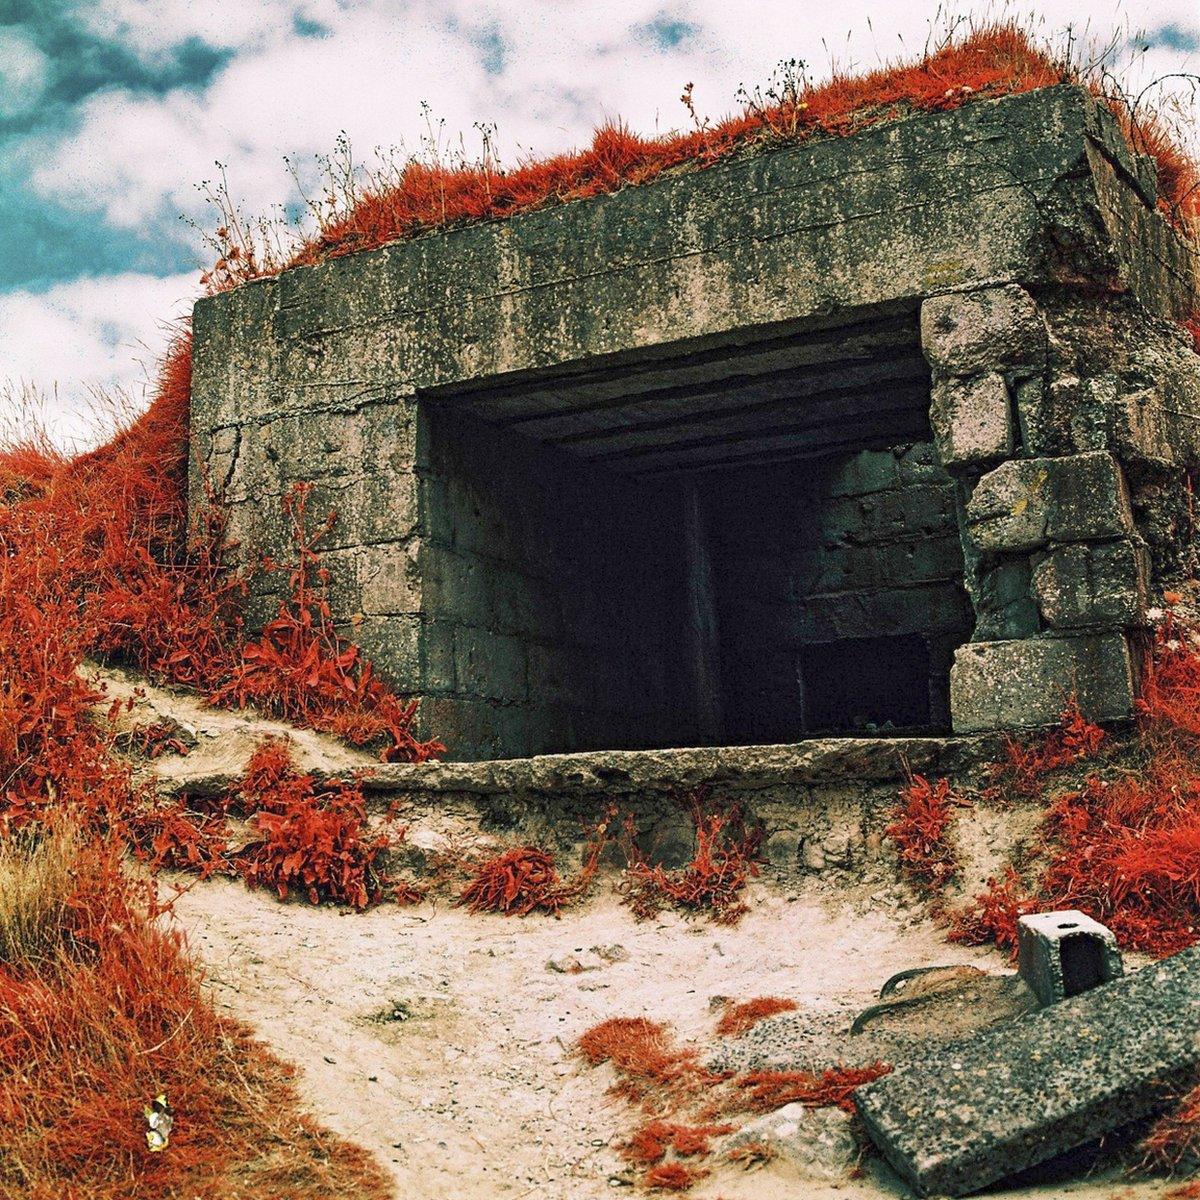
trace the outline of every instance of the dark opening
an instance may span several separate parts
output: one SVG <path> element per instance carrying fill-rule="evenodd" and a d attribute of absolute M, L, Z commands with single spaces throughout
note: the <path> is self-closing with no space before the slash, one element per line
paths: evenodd
<path fill-rule="evenodd" d="M 1074 934 L 1060 942 L 1060 952 L 1065 996 L 1070 997 L 1092 989 L 1105 981 L 1105 947 L 1101 939 L 1088 934 Z"/>
<path fill-rule="evenodd" d="M 440 730 L 468 758 L 584 749 L 790 742 L 814 733 L 948 728 L 948 675 L 954 649 L 969 639 L 974 618 L 965 592 L 954 483 L 936 462 L 929 423 L 930 382 L 913 309 L 859 314 L 852 322 L 673 351 L 429 397 L 423 488 L 424 657 Z"/>
<path fill-rule="evenodd" d="M 860 638 L 807 645 L 799 655 L 805 726 L 810 731 L 864 731 L 885 726 L 918 727 L 930 725 L 929 650 L 925 639 L 915 634 L 892 637 Z"/>

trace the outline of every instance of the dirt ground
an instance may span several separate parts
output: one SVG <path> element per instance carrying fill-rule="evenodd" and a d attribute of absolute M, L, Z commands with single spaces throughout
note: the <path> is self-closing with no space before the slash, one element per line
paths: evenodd
<path fill-rule="evenodd" d="M 603 884 L 593 899 L 559 919 L 471 915 L 444 903 L 345 914 L 334 908 L 282 903 L 230 881 L 178 881 L 189 889 L 176 901 L 175 916 L 207 971 L 208 983 L 220 1008 L 253 1024 L 275 1051 L 298 1065 L 301 1094 L 317 1118 L 368 1148 L 391 1170 L 404 1200 L 473 1200 L 493 1197 L 580 1200 L 611 1195 L 629 1179 L 614 1147 L 634 1125 L 627 1108 L 605 1097 L 611 1068 L 590 1069 L 571 1056 L 573 1042 L 586 1028 L 611 1016 L 643 1016 L 672 1023 L 682 1039 L 711 1044 L 714 997 L 789 996 L 805 1007 L 871 1002 L 884 978 L 908 966 L 961 962 L 1001 971 L 1006 966 L 995 953 L 951 946 L 914 910 L 880 912 L 867 897 L 803 888 L 788 895 L 768 882 L 754 886 L 750 911 L 736 927 L 726 928 L 670 915 L 639 924 Z M 853 1198 L 907 1195 L 883 1165 L 868 1160 L 863 1177 L 829 1183 L 804 1179 L 775 1163 L 751 1174 L 725 1165 L 690 1194 L 699 1198 Z M 1002 1192 L 1013 1200 L 1023 1196 L 1138 1197 L 1164 1194 L 1161 1185 L 1094 1179 Z M 572 954 L 593 968 L 574 975 L 547 969 L 549 959 Z M 610 962 L 590 949 L 622 947 L 626 958 Z"/>

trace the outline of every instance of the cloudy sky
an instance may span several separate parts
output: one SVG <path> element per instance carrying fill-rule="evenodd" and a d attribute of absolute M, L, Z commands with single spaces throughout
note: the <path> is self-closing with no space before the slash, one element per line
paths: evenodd
<path fill-rule="evenodd" d="M 576 0 L 0 0 L 0 382 L 30 383 L 52 397 L 48 413 L 62 438 L 80 432 L 79 411 L 92 387 L 121 387 L 140 397 L 148 365 L 165 342 L 164 322 L 188 310 L 207 254 L 196 229 L 215 226 L 198 186 L 225 163 L 232 190 L 251 213 L 297 202 L 283 155 L 307 165 L 345 130 L 358 153 L 398 144 L 417 149 L 432 120 L 449 141 L 463 131 L 469 149 L 478 147 L 477 123 L 495 124 L 502 157 L 578 145 L 602 118 L 620 115 L 641 133 L 687 124 L 678 96 L 690 80 L 699 112 L 717 116 L 733 107 L 739 86 L 765 81 L 781 58 L 803 58 L 813 77 L 827 73 L 831 58 L 868 65 L 923 46 L 939 11 L 932 0 Z M 1200 0 L 1044 0 L 1033 7 L 1048 32 L 1069 25 L 1103 39 L 1116 29 L 1122 53 L 1136 55 L 1134 85 L 1157 74 L 1200 69 Z M 995 13 L 996 5 L 965 1 L 951 7 L 960 13 Z"/>

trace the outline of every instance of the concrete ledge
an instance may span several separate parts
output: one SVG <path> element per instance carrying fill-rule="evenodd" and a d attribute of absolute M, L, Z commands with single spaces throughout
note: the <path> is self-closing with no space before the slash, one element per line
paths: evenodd
<path fill-rule="evenodd" d="M 365 792 L 497 795 L 549 795 L 559 797 L 614 797 L 646 793 L 668 793 L 709 783 L 724 793 L 751 792 L 777 787 L 832 783 L 903 781 L 909 771 L 946 773 L 987 758 L 995 748 L 992 738 L 901 738 L 831 738 L 784 745 L 625 751 L 602 751 L 475 762 L 377 765 L 362 781 Z M 187 775 L 185 758 L 180 773 L 157 784 L 160 794 L 213 795 L 226 789 L 234 780 L 228 775 Z"/>

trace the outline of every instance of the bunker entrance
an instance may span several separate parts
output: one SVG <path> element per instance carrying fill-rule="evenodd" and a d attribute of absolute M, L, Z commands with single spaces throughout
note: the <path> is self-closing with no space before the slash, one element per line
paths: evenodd
<path fill-rule="evenodd" d="M 970 637 L 973 619 L 965 590 L 953 483 L 935 461 L 929 426 L 930 373 L 919 351 L 915 310 L 874 313 L 855 322 L 632 362 L 619 362 L 426 397 L 422 462 L 424 669 L 430 722 L 463 757 L 506 757 L 557 751 L 796 741 L 810 734 L 949 728 L 948 674 L 954 650 Z"/>

